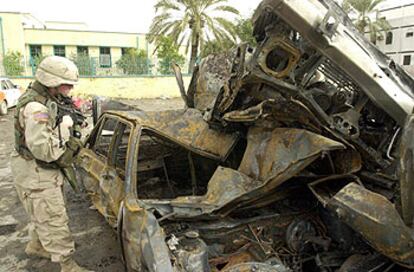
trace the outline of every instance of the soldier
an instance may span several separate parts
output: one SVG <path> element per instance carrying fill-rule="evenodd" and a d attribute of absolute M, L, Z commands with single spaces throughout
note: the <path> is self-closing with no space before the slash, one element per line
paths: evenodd
<path fill-rule="evenodd" d="M 68 115 L 58 118 L 56 108 L 69 93 L 74 85 L 78 83 L 78 70 L 75 64 L 66 58 L 56 56 L 52 56 L 44 59 L 39 65 L 35 76 L 35 80 L 20 99 L 16 108 L 15 121 L 15 151 L 12 156 L 12 170 L 15 180 L 15 186 L 19 197 L 30 219 L 29 234 L 31 239 L 25 250 L 28 255 L 49 258 L 53 262 L 59 262 L 62 272 L 90 271 L 79 266 L 72 258 L 75 248 L 68 225 L 68 218 L 62 191 L 64 177 L 60 168 L 70 165 L 81 146 L 80 140 L 72 136 L 71 131 L 74 124 L 72 118 Z"/>

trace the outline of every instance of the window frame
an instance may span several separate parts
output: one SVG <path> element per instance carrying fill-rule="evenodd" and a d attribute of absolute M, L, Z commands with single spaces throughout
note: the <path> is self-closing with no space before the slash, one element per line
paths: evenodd
<path fill-rule="evenodd" d="M 403 66 L 407 66 L 411 65 L 412 56 L 410 55 L 403 55 L 403 60 L 402 64 Z M 408 60 L 408 62 L 405 61 Z"/>
<path fill-rule="evenodd" d="M 118 125 L 119 120 L 120 119 L 115 116 L 108 115 L 104 115 L 98 124 L 99 124 L 99 126 L 95 134 L 88 139 L 89 149 L 95 154 L 97 158 L 99 158 L 104 161 L 104 163 L 108 164 L 111 158 L 112 158 L 113 146 L 116 133 L 116 129 Z M 108 120 L 111 119 L 115 121 L 116 122 L 115 126 L 114 133 L 111 137 L 111 142 L 110 140 L 108 154 L 106 155 L 101 154 L 96 151 L 96 147 L 95 146 L 100 136 L 105 125 L 107 120 Z"/>
<path fill-rule="evenodd" d="M 145 202 L 145 201 L 154 202 L 152 201 L 160 202 L 173 200 L 178 198 L 180 196 L 176 196 L 170 199 L 168 198 L 142 198 L 138 195 L 138 191 L 139 183 L 143 181 L 138 178 L 139 164 L 139 159 L 140 157 L 142 136 L 150 134 L 159 139 L 180 148 L 193 155 L 197 155 L 217 162 L 217 167 L 219 167 L 221 161 L 219 158 L 212 156 L 207 153 L 201 152 L 198 150 L 177 141 L 176 140 L 165 135 L 156 129 L 152 127 L 144 126 L 139 126 L 139 135 L 136 139 L 137 147 L 134 157 L 135 171 L 131 180 L 133 180 L 133 186 L 130 187 L 130 190 L 133 190 L 132 194 L 138 199 Z M 211 180 L 211 176 L 209 180 Z"/>
<path fill-rule="evenodd" d="M 42 46 L 37 44 L 29 44 L 29 54 L 31 59 L 35 59 L 34 58 L 42 56 Z M 34 53 L 37 53 L 35 54 L 31 54 L 35 51 L 39 51 Z M 36 48 L 36 50 L 32 50 L 34 49 Z"/>
<path fill-rule="evenodd" d="M 64 45 L 53 45 L 53 52 L 54 56 L 66 57 L 66 46 Z"/>
<path fill-rule="evenodd" d="M 98 158 L 106 164 L 114 168 L 115 168 L 115 163 L 114 165 L 113 160 L 117 154 L 114 154 L 115 144 L 116 144 L 115 140 L 120 135 L 117 132 L 120 125 L 124 124 L 130 127 L 130 134 L 128 140 L 128 147 L 126 157 L 125 171 L 128 164 L 128 159 L 131 154 L 129 153 L 136 151 L 131 149 L 133 140 L 135 139 L 131 138 L 135 135 L 135 127 L 134 123 L 130 121 L 119 116 L 103 113 L 96 124 L 94 129 L 88 137 L 86 141 L 85 147 L 93 153 Z M 98 139 L 101 134 L 104 127 L 105 123 L 107 119 L 111 119 L 116 121 L 115 129 L 110 144 L 107 157 L 103 155 L 96 152 L 95 145 Z"/>
<path fill-rule="evenodd" d="M 123 175 L 123 177 L 125 177 L 127 165 L 128 165 L 128 160 L 130 152 L 133 152 L 130 150 L 131 140 L 132 142 L 133 129 L 134 127 L 132 123 L 124 119 L 118 118 L 118 122 L 115 128 L 115 131 L 114 136 L 111 143 L 111 148 L 112 152 L 110 158 L 110 160 L 108 160 L 108 165 L 112 167 L 116 170 L 121 170 L 121 173 L 117 173 Z M 121 169 L 116 165 L 117 149 L 117 145 L 121 144 L 122 142 L 122 137 L 124 133 L 126 128 L 128 128 L 128 126 L 130 130 L 129 134 L 127 147 L 125 159 L 125 164 L 123 169 Z M 125 129 L 121 130 L 121 126 L 122 126 L 125 125 Z M 121 141 L 118 142 L 118 139 L 121 139 Z"/>
<path fill-rule="evenodd" d="M 112 66 L 112 62 L 111 47 L 106 46 L 102 46 L 100 47 L 99 48 L 99 66 L 102 68 L 111 68 Z M 109 56 L 109 64 L 102 64 L 102 57 L 104 57 L 105 56 Z M 104 53 L 102 52 L 106 50 L 108 50 L 109 53 Z"/>
<path fill-rule="evenodd" d="M 393 33 L 392 31 L 388 31 L 387 33 L 386 31 L 385 43 L 386 45 L 390 45 L 393 44 Z"/>
<path fill-rule="evenodd" d="M 77 55 L 84 54 L 85 56 L 89 56 L 89 47 L 87 46 L 77 46 Z"/>

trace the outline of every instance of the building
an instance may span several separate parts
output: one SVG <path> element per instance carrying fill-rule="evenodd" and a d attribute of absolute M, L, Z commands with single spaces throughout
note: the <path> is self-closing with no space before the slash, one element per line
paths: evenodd
<path fill-rule="evenodd" d="M 414 1 L 405 1 L 401 1 L 400 4 L 386 7 L 384 7 L 379 11 L 381 17 L 385 17 L 392 27 L 386 34 L 383 40 L 377 41 L 377 46 L 397 63 L 403 65 L 405 69 L 413 75 L 414 75 Z"/>
<path fill-rule="evenodd" d="M 83 68 L 89 71 L 82 71 L 88 75 L 115 75 L 120 72 L 115 64 L 127 50 L 133 48 L 146 50 L 147 55 L 146 64 L 149 70 L 156 61 L 151 54 L 153 50 L 152 46 L 148 44 L 145 33 L 129 33 L 115 32 L 93 31 L 89 30 L 86 24 L 81 22 L 43 22 L 32 15 L 27 13 L 9 12 L 0 12 L 0 74 L 4 74 L 4 67 L 1 66 L 3 58 L 6 53 L 12 51 L 21 53 L 23 57 L 23 62 L 25 69 L 24 76 L 32 76 L 36 66 L 42 56 L 56 55 L 70 58 L 74 60 L 79 56 L 86 57 L 88 61 L 87 65 Z"/>

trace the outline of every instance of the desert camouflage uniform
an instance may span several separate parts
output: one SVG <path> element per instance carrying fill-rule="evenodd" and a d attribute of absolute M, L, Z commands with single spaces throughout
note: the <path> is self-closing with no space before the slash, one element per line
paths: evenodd
<path fill-rule="evenodd" d="M 82 146 L 79 136 L 72 128 L 74 124 L 71 115 L 63 115 L 62 107 L 69 99 L 68 95 L 74 85 L 78 84 L 79 78 L 78 68 L 73 62 L 63 57 L 55 56 L 49 56 L 42 60 L 37 68 L 35 76 L 36 80 L 20 98 L 17 105 L 14 123 L 15 129 L 15 151 L 12 157 L 12 171 L 15 178 L 15 185 L 20 199 L 30 219 L 30 233 L 31 240 L 27 245 L 25 251 L 27 255 L 49 258 L 54 262 L 59 262 L 62 272 L 94 272 L 78 265 L 75 260 L 71 257 L 74 251 L 74 243 L 68 225 L 68 220 L 62 190 L 64 178 L 61 170 L 69 173 L 76 156 Z"/>
<path fill-rule="evenodd" d="M 40 167 L 34 159 L 27 159 L 15 152 L 12 154 L 12 169 L 15 180 L 15 184 L 18 195 L 30 219 L 29 233 L 31 237 L 32 241 L 39 241 L 45 250 L 51 254 L 51 260 L 54 262 L 60 262 L 74 253 L 74 243 L 68 225 L 68 217 L 66 211 L 62 190 L 62 186 L 64 181 L 64 177 L 59 169 L 47 169 Z M 29 102 L 25 107 L 21 109 L 18 117 L 20 125 L 24 130 L 24 134 L 27 147 L 34 157 L 39 160 L 47 163 L 55 161 L 64 153 L 66 148 L 64 143 L 69 140 L 70 133 L 69 128 L 73 125 L 71 120 L 66 119 L 60 124 L 61 136 L 59 140 L 58 132 L 58 128 L 53 128 L 48 110 L 46 106 L 38 102 Z"/>

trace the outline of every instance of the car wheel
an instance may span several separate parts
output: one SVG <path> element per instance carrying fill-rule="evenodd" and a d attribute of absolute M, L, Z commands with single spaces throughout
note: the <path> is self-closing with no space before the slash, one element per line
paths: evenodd
<path fill-rule="evenodd" d="M 7 115 L 8 112 L 7 103 L 6 101 L 2 101 L 0 104 L 0 115 Z"/>

